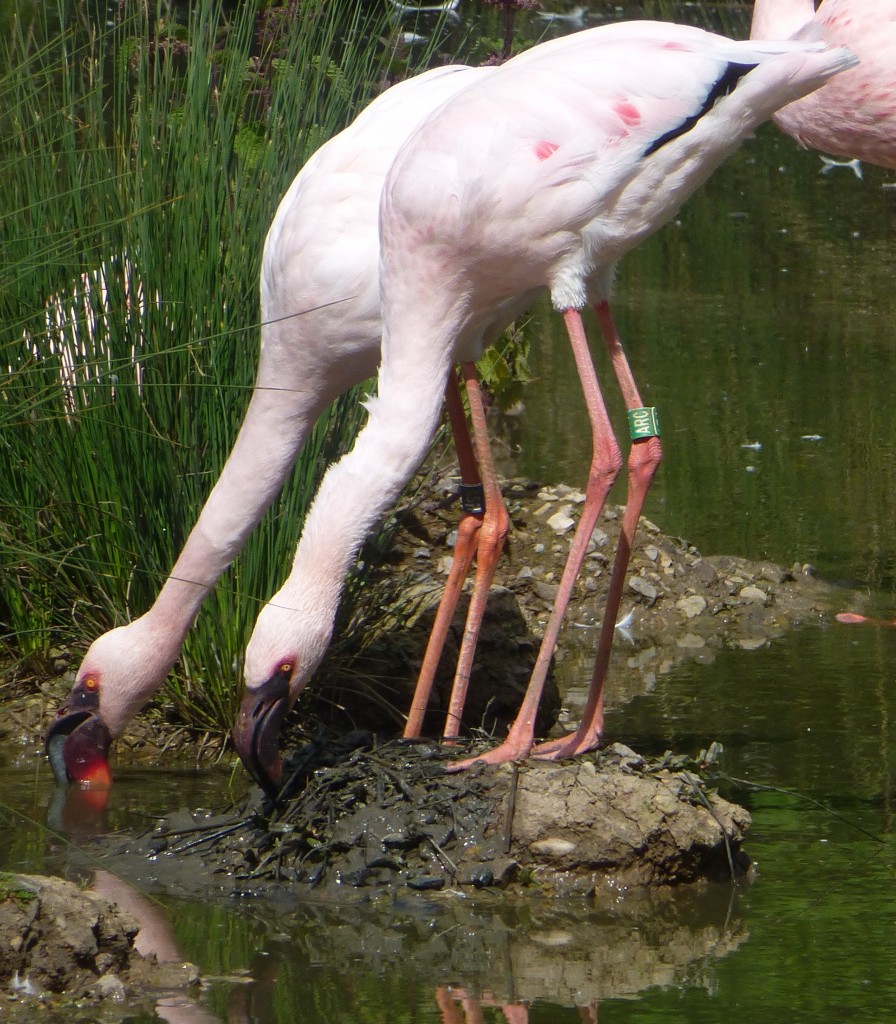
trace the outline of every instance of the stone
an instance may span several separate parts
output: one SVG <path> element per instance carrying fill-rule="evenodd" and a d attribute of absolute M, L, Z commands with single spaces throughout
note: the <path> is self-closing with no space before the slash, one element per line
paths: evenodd
<path fill-rule="evenodd" d="M 648 581 L 640 576 L 631 576 L 628 581 L 629 589 L 643 597 L 651 604 L 655 603 L 658 597 L 658 590 Z"/>
<path fill-rule="evenodd" d="M 552 515 L 547 520 L 548 526 L 556 533 L 561 535 L 566 533 L 575 526 L 575 521 L 569 514 L 570 506 L 566 505 L 560 508 Z"/>
<path fill-rule="evenodd" d="M 706 610 L 707 604 L 706 600 L 700 595 L 692 595 L 679 599 L 676 603 L 676 607 L 688 618 L 694 618 L 700 615 Z"/>
<path fill-rule="evenodd" d="M 545 837 L 530 844 L 529 849 L 531 853 L 537 857 L 542 857 L 553 858 L 566 856 L 574 851 L 577 844 L 561 837 Z"/>

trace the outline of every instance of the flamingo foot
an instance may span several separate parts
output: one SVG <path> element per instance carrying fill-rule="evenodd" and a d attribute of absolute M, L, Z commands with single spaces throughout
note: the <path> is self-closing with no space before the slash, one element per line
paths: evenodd
<path fill-rule="evenodd" d="M 884 627 L 896 628 L 896 620 L 886 620 L 867 617 L 858 613 L 844 612 L 836 615 L 835 617 L 838 622 L 845 624 L 866 624 Z"/>
<path fill-rule="evenodd" d="M 509 736 L 498 746 L 481 754 L 459 761 L 449 763 L 445 770 L 449 773 L 457 773 L 468 769 L 477 764 L 499 765 L 510 762 L 526 760 L 532 748 L 532 739 L 522 739 Z"/>
<path fill-rule="evenodd" d="M 530 753 L 533 758 L 544 760 L 557 761 L 578 756 L 599 749 L 603 733 L 597 728 L 590 728 L 586 730 L 580 729 L 573 733 L 541 743 L 534 747 Z"/>

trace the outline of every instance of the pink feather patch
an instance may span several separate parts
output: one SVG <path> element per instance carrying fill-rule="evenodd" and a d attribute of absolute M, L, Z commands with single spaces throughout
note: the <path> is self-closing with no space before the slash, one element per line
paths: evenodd
<path fill-rule="evenodd" d="M 546 160 L 559 148 L 559 144 L 543 140 L 536 143 L 534 147 L 535 154 L 539 160 Z"/>
<path fill-rule="evenodd" d="M 623 100 L 619 100 L 614 103 L 612 109 L 628 127 L 636 126 L 641 123 L 641 116 L 638 108 L 631 103 Z"/>

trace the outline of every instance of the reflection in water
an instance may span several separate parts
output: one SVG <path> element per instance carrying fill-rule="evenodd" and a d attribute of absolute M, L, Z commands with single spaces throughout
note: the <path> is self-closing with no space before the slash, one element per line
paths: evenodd
<path fill-rule="evenodd" d="M 731 890 L 716 887 L 677 900 L 667 893 L 642 899 L 624 895 L 601 911 L 583 901 L 534 900 L 521 905 L 497 898 L 471 900 L 455 893 L 437 901 L 383 897 L 383 906 L 344 908 L 305 905 L 277 921 L 278 937 L 252 911 L 238 919 L 263 945 L 253 958 L 253 972 L 260 982 L 239 996 L 258 1020 L 323 1019 L 306 1013 L 309 989 L 334 1012 L 350 1013 L 372 1005 L 391 1012 L 374 1019 L 393 1019 L 408 1002 L 417 1007 L 434 999 L 445 1021 L 474 1020 L 481 1006 L 501 1007 L 509 1024 L 526 1020 L 527 1008 L 538 1004 L 567 1009 L 571 1019 L 593 1019 L 602 1001 L 632 998 L 648 990 L 698 987 L 709 993 L 714 990 L 716 965 L 746 941 L 748 931 L 731 908 Z"/>
<path fill-rule="evenodd" d="M 631 997 L 649 989 L 686 985 L 712 990 L 715 964 L 744 943 L 748 932 L 733 907 L 737 889 L 714 885 L 676 900 L 670 893 L 609 891 L 598 902 L 540 899 L 508 901 L 497 894 L 449 895 L 432 900 L 419 894 L 385 893 L 364 903 L 344 906 L 300 904 L 270 920 L 270 907 L 258 902 L 243 908 L 176 902 L 170 914 L 159 901 L 104 869 L 90 838 L 107 834 L 106 817 L 113 809 L 118 788 L 98 794 L 56 788 L 47 814 L 51 828 L 73 842 L 69 871 L 91 876 L 97 892 L 130 912 L 141 923 L 137 948 L 164 961 L 194 960 L 227 977 L 251 969 L 239 982 L 218 981 L 209 1009 L 188 998 L 166 998 L 155 1010 L 165 1021 L 206 1024 L 213 1013 L 234 1022 L 319 1019 L 307 1014 L 308 993 L 352 1013 L 377 998 L 384 1009 L 399 1010 L 394 992 L 377 988 L 385 977 L 428 995 L 444 1021 L 477 1021 L 483 1007 L 500 1006 L 508 1024 L 520 1024 L 528 1019 L 528 1007 L 538 1002 L 576 1010 L 583 1020 L 594 1020 L 602 1000 Z M 353 965 L 353 984 L 345 984 L 344 965 Z"/>

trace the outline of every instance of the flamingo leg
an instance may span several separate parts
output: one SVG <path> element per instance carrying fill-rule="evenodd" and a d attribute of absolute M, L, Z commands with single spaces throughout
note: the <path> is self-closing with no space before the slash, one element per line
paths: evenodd
<path fill-rule="evenodd" d="M 450 739 L 458 735 L 476 648 L 490 588 L 509 528 L 509 518 L 498 483 L 494 462 L 488 439 L 485 411 L 475 365 L 468 362 L 461 365 L 469 405 L 475 453 L 484 493 L 484 512 L 479 530 L 476 554 L 476 574 L 468 611 L 443 736 Z"/>
<path fill-rule="evenodd" d="M 601 738 L 603 722 L 603 692 L 621 599 L 637 526 L 646 496 L 662 457 L 662 448 L 658 436 L 654 435 L 633 440 L 628 461 L 628 493 L 621 531 L 606 601 L 599 642 L 589 694 L 578 730 L 568 736 L 538 746 L 534 753 L 540 757 L 555 759 L 573 756 L 597 748 Z M 608 352 L 627 407 L 630 411 L 643 408 L 640 396 L 619 338 L 608 304 L 605 300 L 596 305 L 595 309 Z"/>
<path fill-rule="evenodd" d="M 475 555 L 477 563 L 477 572 L 464 632 L 452 694 L 449 714 L 444 735 L 452 737 L 457 735 L 473 658 L 490 585 L 509 525 L 509 519 L 498 487 L 485 427 L 485 416 L 474 365 L 466 362 L 461 368 L 470 404 L 476 453 L 471 440 L 456 375 L 451 372 L 446 390 L 446 405 L 456 447 L 461 476 L 462 513 L 458 528 L 452 563 L 427 646 L 404 731 L 404 738 L 419 738 L 440 659 L 462 589 Z M 485 483 L 480 474 L 480 465 L 484 468 Z"/>
<path fill-rule="evenodd" d="M 863 624 L 881 627 L 892 628 L 896 628 L 896 619 L 890 620 L 867 617 L 859 613 L 849 612 L 838 613 L 835 617 L 836 621 L 845 624 Z"/>
<path fill-rule="evenodd" d="M 564 617 L 576 579 L 583 563 L 591 537 L 608 494 L 622 466 L 621 452 L 612 430 L 589 350 L 580 311 L 568 308 L 563 315 L 582 386 L 592 432 L 593 453 L 583 506 L 561 579 L 558 592 L 520 710 L 504 741 L 497 747 L 480 756 L 451 764 L 448 770 L 459 771 L 478 761 L 495 764 L 527 757 L 533 747 L 535 722 L 546 679 Z"/>

